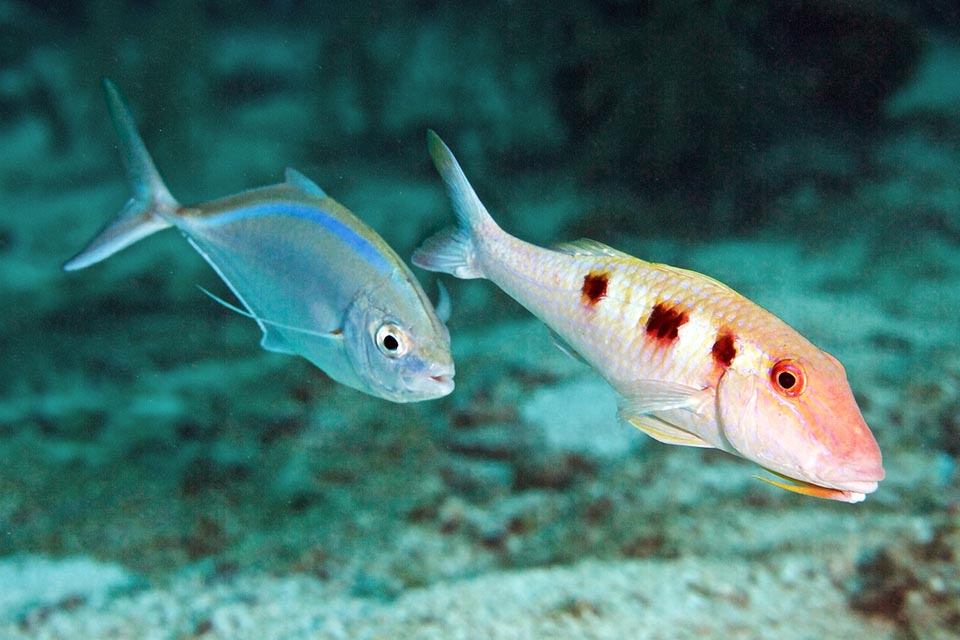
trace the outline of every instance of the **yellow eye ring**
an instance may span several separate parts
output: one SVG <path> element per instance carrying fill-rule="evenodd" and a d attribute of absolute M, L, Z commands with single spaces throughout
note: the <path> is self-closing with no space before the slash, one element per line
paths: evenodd
<path fill-rule="evenodd" d="M 782 395 L 788 397 L 795 397 L 802 394 L 806 385 L 806 376 L 802 367 L 795 360 L 789 359 L 777 361 L 770 370 L 770 381 L 775 390 Z"/>

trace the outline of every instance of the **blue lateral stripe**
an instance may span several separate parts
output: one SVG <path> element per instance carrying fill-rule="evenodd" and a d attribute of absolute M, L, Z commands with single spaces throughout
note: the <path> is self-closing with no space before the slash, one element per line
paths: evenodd
<path fill-rule="evenodd" d="M 391 268 L 389 261 L 372 243 L 346 224 L 332 215 L 316 207 L 290 203 L 266 203 L 230 210 L 218 215 L 205 218 L 206 223 L 212 226 L 221 226 L 249 218 L 272 216 L 289 216 L 315 222 L 333 234 L 377 269 L 383 273 Z"/>

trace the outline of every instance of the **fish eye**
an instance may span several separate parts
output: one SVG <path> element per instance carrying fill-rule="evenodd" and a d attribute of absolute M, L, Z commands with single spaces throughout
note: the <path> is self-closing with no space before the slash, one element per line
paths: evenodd
<path fill-rule="evenodd" d="M 806 378 L 803 368 L 795 361 L 790 359 L 786 359 L 776 362 L 770 371 L 770 379 L 773 386 L 781 395 L 792 397 L 799 396 L 805 390 Z"/>
<path fill-rule="evenodd" d="M 379 327 L 375 335 L 375 339 L 377 346 L 381 352 L 388 357 L 395 358 L 403 356 L 408 350 L 408 343 L 406 338 L 402 331 L 397 325 L 390 323 L 385 323 Z"/>

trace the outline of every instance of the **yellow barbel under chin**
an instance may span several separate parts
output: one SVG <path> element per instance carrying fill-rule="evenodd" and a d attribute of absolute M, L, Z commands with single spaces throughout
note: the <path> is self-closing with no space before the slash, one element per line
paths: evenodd
<path fill-rule="evenodd" d="M 860 502 L 884 477 L 880 449 L 862 417 L 840 363 L 769 312 L 716 280 L 695 272 L 641 260 L 594 241 L 584 240 L 545 250 L 503 232 L 485 209 L 447 146 L 431 131 L 429 149 L 455 208 L 459 225 L 428 239 L 412 258 L 416 265 L 462 278 L 488 278 L 550 327 L 560 348 L 590 364 L 618 393 L 620 418 L 660 441 L 671 444 L 716 448 L 753 461 L 784 479 L 764 481 L 795 493 L 848 502 Z"/>
<path fill-rule="evenodd" d="M 814 484 L 786 477 L 775 472 L 770 472 L 785 479 L 788 482 L 782 482 L 756 475 L 753 477 L 769 484 L 794 493 L 825 499 L 829 499 L 846 502 L 861 502 L 865 498 L 864 494 L 855 494 L 851 492 L 819 486 Z"/>

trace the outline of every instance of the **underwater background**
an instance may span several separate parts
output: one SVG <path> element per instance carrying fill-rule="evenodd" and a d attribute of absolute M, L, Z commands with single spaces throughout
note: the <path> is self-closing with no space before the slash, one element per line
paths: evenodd
<path fill-rule="evenodd" d="M 960 9 L 951 1 L 758 1 L 390 2 L 0 2 L 0 459 L 0 638 L 881 638 L 957 638 L 960 627 Z M 543 326 L 489 282 L 444 279 L 451 293 L 456 390 L 441 400 L 399 406 L 336 384 L 304 360 L 261 350 L 256 324 L 206 298 L 196 285 L 224 294 L 217 276 L 175 231 L 163 232 L 89 270 L 66 274 L 60 268 L 129 197 L 99 84 L 110 77 L 126 95 L 144 139 L 171 191 L 183 202 L 198 202 L 281 180 L 285 166 L 296 167 L 378 231 L 406 260 L 422 240 L 453 218 L 426 149 L 425 130 L 432 127 L 452 146 L 483 201 L 507 231 L 541 246 L 588 236 L 642 258 L 708 273 L 772 311 L 844 363 L 858 402 L 884 453 L 887 477 L 861 505 L 823 501 L 778 490 L 752 478 L 757 466 L 713 450 L 666 446 L 617 421 L 614 394 L 594 373 L 553 347 Z M 432 296 L 437 277 L 416 271 Z"/>

